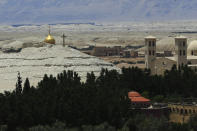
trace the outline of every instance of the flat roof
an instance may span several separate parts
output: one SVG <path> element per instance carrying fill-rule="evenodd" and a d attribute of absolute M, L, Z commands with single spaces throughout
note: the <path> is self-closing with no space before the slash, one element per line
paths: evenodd
<path fill-rule="evenodd" d="M 156 39 L 156 37 L 152 36 L 149 36 L 145 37 L 145 39 Z"/>
<path fill-rule="evenodd" d="M 175 39 L 186 39 L 187 37 L 180 35 L 182 36 L 176 36 Z"/>
<path fill-rule="evenodd" d="M 197 56 L 187 56 L 187 59 L 190 60 L 197 59 Z"/>

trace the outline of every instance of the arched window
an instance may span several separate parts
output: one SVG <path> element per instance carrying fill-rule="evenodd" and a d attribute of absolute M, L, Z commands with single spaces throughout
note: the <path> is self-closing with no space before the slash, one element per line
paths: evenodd
<path fill-rule="evenodd" d="M 185 50 L 183 50 L 183 56 L 185 56 L 186 52 L 185 54 Z"/>
<path fill-rule="evenodd" d="M 152 41 L 152 45 L 154 48 L 155 44 L 155 41 Z"/>
<path fill-rule="evenodd" d="M 188 112 L 186 108 L 185 110 L 185 114 L 188 114 Z"/>
<path fill-rule="evenodd" d="M 149 47 L 151 47 L 151 41 L 149 41 Z"/>
<path fill-rule="evenodd" d="M 179 109 L 177 107 L 177 113 L 179 113 Z"/>
<path fill-rule="evenodd" d="M 151 55 L 151 51 L 149 51 L 149 55 Z"/>
<path fill-rule="evenodd" d="M 186 44 L 184 40 L 183 45 L 184 48 Z"/>
<path fill-rule="evenodd" d="M 183 114 L 183 109 L 181 109 L 180 112 L 180 114 Z"/>
<path fill-rule="evenodd" d="M 182 55 L 182 51 L 180 49 L 179 53 L 180 57 Z"/>
<path fill-rule="evenodd" d="M 155 55 L 155 51 L 153 49 L 152 53 L 153 57 Z"/>

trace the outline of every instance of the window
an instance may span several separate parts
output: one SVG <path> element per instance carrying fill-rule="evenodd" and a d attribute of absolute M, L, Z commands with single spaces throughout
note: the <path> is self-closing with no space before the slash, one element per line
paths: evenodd
<path fill-rule="evenodd" d="M 149 41 L 149 47 L 151 47 L 151 41 Z"/>
<path fill-rule="evenodd" d="M 177 113 L 179 113 L 179 109 L 177 107 Z"/>
<path fill-rule="evenodd" d="M 185 50 L 183 50 L 183 56 L 185 56 L 186 52 L 185 54 Z"/>
<path fill-rule="evenodd" d="M 152 51 L 152 55 L 154 56 L 155 55 L 155 51 Z"/>
<path fill-rule="evenodd" d="M 154 47 L 155 46 L 155 42 L 153 40 L 152 42 L 152 46 Z"/>
<path fill-rule="evenodd" d="M 149 51 L 149 55 L 151 55 L 151 51 Z"/>
<path fill-rule="evenodd" d="M 182 55 L 182 51 L 180 49 L 179 55 L 180 53 L 180 57 Z"/>
<path fill-rule="evenodd" d="M 185 114 L 188 114 L 187 109 L 185 109 Z"/>
<path fill-rule="evenodd" d="M 185 41 L 183 41 L 183 47 L 185 47 L 186 43 L 185 45 Z"/>
<path fill-rule="evenodd" d="M 183 109 L 181 109 L 180 112 L 180 114 L 183 114 Z"/>

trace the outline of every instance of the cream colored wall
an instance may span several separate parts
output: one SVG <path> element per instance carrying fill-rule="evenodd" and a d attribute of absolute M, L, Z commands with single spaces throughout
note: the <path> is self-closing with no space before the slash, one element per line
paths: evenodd
<path fill-rule="evenodd" d="M 164 57 L 160 58 L 157 58 L 155 61 L 155 66 L 154 73 L 159 75 L 163 75 L 166 69 L 167 70 L 171 70 L 173 65 L 175 64 L 176 66 L 176 61 L 174 61 Z"/>
<path fill-rule="evenodd" d="M 177 62 L 177 67 L 183 65 L 181 64 L 186 65 L 187 63 L 187 38 L 175 38 L 175 58 Z M 183 51 L 185 51 L 185 55 L 183 55 Z M 185 46 L 183 46 L 183 44 L 185 41 Z M 180 56 L 180 52 L 181 50 L 181 54 Z"/>
<path fill-rule="evenodd" d="M 188 122 L 188 121 L 190 117 L 189 115 L 182 115 L 175 113 L 170 113 L 169 117 L 170 121 L 170 122 L 179 123 L 183 123 Z"/>
<path fill-rule="evenodd" d="M 191 56 L 192 56 L 192 52 L 193 52 L 193 56 L 197 56 L 197 50 L 188 50 L 188 55 Z"/>
<path fill-rule="evenodd" d="M 170 114 L 169 118 L 171 122 L 181 123 L 185 123 L 189 121 L 187 120 L 191 119 L 189 118 L 197 114 L 197 106 L 192 106 L 194 105 L 188 106 L 190 105 L 186 106 L 188 105 L 177 105 L 169 104 L 168 106 L 170 110 L 171 113 Z"/>
<path fill-rule="evenodd" d="M 154 63 L 156 56 L 156 39 L 154 38 L 145 38 L 145 64 L 146 68 L 151 69 L 151 72 L 153 67 L 154 67 Z M 149 42 L 151 42 L 151 46 L 149 46 Z M 151 55 L 149 55 L 149 50 L 151 53 Z M 153 43 L 154 41 L 154 45 L 153 47 Z M 154 56 L 153 54 L 154 51 Z"/>
<path fill-rule="evenodd" d="M 197 64 L 197 59 L 188 59 L 188 62 L 191 62 L 191 64 Z"/>
<path fill-rule="evenodd" d="M 155 61 L 155 66 L 154 73 L 159 75 L 163 75 L 166 69 L 167 70 L 171 70 L 172 66 L 175 64 L 176 66 L 176 61 L 174 61 L 164 57 L 160 58 L 157 58 Z"/>

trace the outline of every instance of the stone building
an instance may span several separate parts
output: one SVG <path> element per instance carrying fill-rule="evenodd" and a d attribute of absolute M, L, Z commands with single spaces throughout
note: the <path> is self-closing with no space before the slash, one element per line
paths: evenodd
<path fill-rule="evenodd" d="M 130 100 L 131 101 L 130 110 L 135 113 L 144 114 L 147 116 L 159 117 L 166 116 L 168 119 L 169 115 L 169 109 L 167 105 L 165 104 L 158 104 L 156 105 L 151 103 L 151 100 L 147 99 L 142 96 L 137 92 L 133 91 L 129 92 L 128 93 L 128 97 Z"/>
<path fill-rule="evenodd" d="M 138 92 L 132 91 L 130 92 L 128 92 L 128 96 L 131 102 L 131 108 L 147 108 L 151 105 L 150 100 L 141 96 Z"/>
<path fill-rule="evenodd" d="M 156 38 L 152 36 L 149 36 L 145 38 L 145 64 L 146 68 L 150 69 L 152 74 L 158 74 L 162 75 L 163 74 L 165 70 L 171 70 L 172 66 L 176 64 L 177 68 L 180 66 L 188 65 L 189 66 L 192 68 L 196 68 L 197 66 L 197 56 L 187 55 L 188 47 L 187 49 L 187 38 L 183 36 L 177 37 L 175 39 L 175 47 L 174 54 L 176 55 L 169 57 L 165 57 L 173 53 L 169 52 L 166 52 L 166 54 L 170 54 L 162 57 L 157 57 L 156 44 Z M 190 49 L 192 48 L 190 47 L 188 48 Z M 197 45 L 195 45 L 196 46 L 197 48 Z"/>
<path fill-rule="evenodd" d="M 188 120 L 192 117 L 196 115 L 197 111 L 197 105 L 195 104 L 190 103 L 192 104 L 181 103 L 183 104 L 168 104 L 168 106 L 170 110 L 169 120 L 172 122 L 180 123 L 184 123 L 188 122 Z"/>
<path fill-rule="evenodd" d="M 121 46 L 116 46 L 112 47 L 94 47 L 93 52 L 92 50 L 92 55 L 97 56 L 120 56 L 120 54 L 122 50 Z"/>

